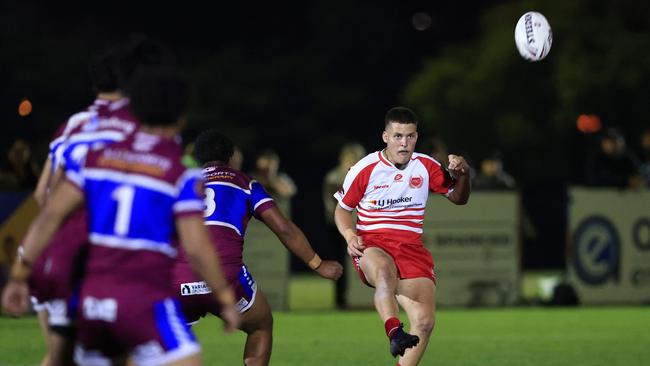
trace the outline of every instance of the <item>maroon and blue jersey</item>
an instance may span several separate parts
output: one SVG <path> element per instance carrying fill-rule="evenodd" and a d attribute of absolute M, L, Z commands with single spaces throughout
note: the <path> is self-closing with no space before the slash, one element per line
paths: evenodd
<path fill-rule="evenodd" d="M 96 148 L 117 142 L 123 141 L 134 133 L 139 127 L 139 123 L 128 107 L 130 103 L 127 97 L 114 102 L 100 104 L 88 117 L 87 121 L 78 125 L 69 132 L 65 142 L 65 146 L 62 153 L 63 166 L 70 164 L 77 165 L 84 159 L 90 147 Z"/>
<path fill-rule="evenodd" d="M 63 123 L 59 127 L 53 136 L 52 140 L 49 145 L 49 152 L 48 156 L 51 161 L 51 168 L 53 173 L 60 165 L 61 167 L 63 160 L 63 156 L 66 146 L 67 139 L 73 131 L 78 131 L 79 127 L 92 119 L 97 118 L 98 110 L 102 109 L 112 103 L 110 101 L 103 99 L 96 99 L 91 106 L 80 112 L 76 113 L 71 116 Z"/>
<path fill-rule="evenodd" d="M 182 148 L 178 141 L 140 132 L 127 139 L 97 150 L 90 151 L 83 165 L 68 164 L 66 178 L 83 190 L 88 214 L 88 233 L 91 246 L 86 272 L 87 278 L 96 275 L 127 279 L 132 283 L 144 281 L 166 289 L 169 282 L 164 279 L 171 271 L 171 265 L 177 253 L 177 245 L 171 240 L 175 233 L 175 216 L 203 213 L 203 190 L 200 170 L 186 170 L 181 163 Z"/>
<path fill-rule="evenodd" d="M 66 305 L 76 286 L 83 275 L 83 261 L 87 244 L 86 209 L 80 208 L 67 217 L 45 250 L 36 262 L 30 280 L 31 293 L 41 302 L 47 301 L 52 303 L 49 320 L 52 325 L 70 326 L 74 310 Z M 50 156 L 53 174 L 59 167 L 78 167 L 83 160 L 90 146 L 105 145 L 124 140 L 135 132 L 139 125 L 136 118 L 129 112 L 129 99 L 122 99 L 114 102 L 104 99 L 96 99 L 93 104 L 84 110 L 73 115 L 58 129 L 50 145 Z"/>
<path fill-rule="evenodd" d="M 188 170 L 181 164 L 182 148 L 178 140 L 138 131 L 127 139 L 104 147 L 91 146 L 85 160 L 76 166 L 73 159 L 66 172 L 67 179 L 83 190 L 88 218 L 88 232 L 90 244 L 84 281 L 81 290 L 78 342 L 75 357 L 80 364 L 89 364 L 100 361 L 109 365 L 108 358 L 126 352 L 139 364 L 163 364 L 198 352 L 199 348 L 182 315 L 179 303 L 169 285 L 178 249 L 176 239 L 175 224 L 177 217 L 203 214 L 203 182 L 200 170 Z"/>
<path fill-rule="evenodd" d="M 253 217 L 259 218 L 264 211 L 277 205 L 258 181 L 249 179 L 245 174 L 226 165 L 211 165 L 203 169 L 205 196 L 205 205 L 204 220 L 210 232 L 211 238 L 219 254 L 222 269 L 227 280 L 235 295 L 236 307 L 242 313 L 248 310 L 254 303 L 257 290 L 257 286 L 252 276 L 243 262 L 243 252 L 244 238 L 249 221 Z M 174 269 L 172 288 L 180 298 L 183 311 L 188 321 L 192 324 L 208 313 L 218 315 L 221 311 L 220 305 L 216 302 L 210 288 L 193 272 L 187 260 L 181 252 Z"/>
<path fill-rule="evenodd" d="M 242 258 L 244 237 L 248 223 L 253 216 L 259 218 L 262 212 L 276 205 L 275 203 L 259 182 L 250 179 L 245 174 L 226 165 L 214 165 L 203 168 L 203 174 L 205 181 L 205 205 L 204 220 L 210 231 L 224 266 L 235 265 L 239 268 L 243 263 Z"/>

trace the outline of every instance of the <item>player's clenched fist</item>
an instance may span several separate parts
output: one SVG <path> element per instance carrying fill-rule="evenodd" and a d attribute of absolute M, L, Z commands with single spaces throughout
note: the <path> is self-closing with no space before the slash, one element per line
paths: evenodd
<path fill-rule="evenodd" d="M 233 306 L 226 306 L 222 311 L 220 315 L 224 322 L 224 331 L 228 333 L 233 332 L 240 327 L 241 321 L 241 317 L 239 311 Z"/>
<path fill-rule="evenodd" d="M 456 176 L 461 176 L 465 175 L 469 173 L 469 166 L 465 159 L 461 156 L 451 154 L 448 155 L 449 163 L 448 168 L 449 172 Z"/>
<path fill-rule="evenodd" d="M 2 298 L 2 306 L 5 310 L 7 314 L 14 316 L 19 316 L 25 314 L 28 309 L 28 288 L 26 282 L 22 281 L 16 281 L 10 280 L 4 290 Z"/>
<path fill-rule="evenodd" d="M 321 265 L 315 271 L 322 277 L 333 280 L 336 280 L 340 278 L 343 272 L 343 268 L 341 264 L 335 261 L 329 260 L 321 261 Z"/>

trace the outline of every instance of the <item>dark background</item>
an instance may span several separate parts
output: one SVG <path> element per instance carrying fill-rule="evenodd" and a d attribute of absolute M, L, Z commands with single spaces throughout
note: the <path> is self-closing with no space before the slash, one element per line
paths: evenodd
<path fill-rule="evenodd" d="M 463 2 L 421 1 L 329 1 L 180 3 L 114 2 L 64 6 L 57 2 L 2 2 L 0 17 L 0 81 L 0 97 L 3 131 L 0 141 L 5 152 L 17 137 L 27 138 L 43 161 L 48 138 L 68 115 L 87 106 L 93 98 L 87 73 L 88 57 L 136 32 L 156 37 L 174 49 L 182 66 L 194 80 L 197 92 L 185 141 L 207 126 L 222 128 L 245 151 L 244 170 L 250 169 L 257 152 L 270 147 L 281 155 L 281 168 L 295 180 L 299 190 L 293 201 L 293 217 L 325 257 L 333 244 L 325 240 L 321 196 L 322 176 L 337 163 L 338 149 L 347 141 L 358 140 L 370 151 L 381 149 L 384 111 L 395 105 L 408 105 L 421 116 L 420 140 L 437 134 L 448 142 L 450 152 L 466 155 L 475 165 L 493 148 L 503 151 L 506 169 L 515 177 L 522 193 L 522 202 L 538 236 L 524 238 L 524 268 L 562 268 L 567 203 L 566 186 L 581 183 L 584 157 L 594 145 L 594 136 L 579 133 L 574 122 L 580 113 L 598 114 L 606 125 L 618 125 L 626 135 L 631 148 L 636 148 L 635 137 L 649 124 L 646 115 L 649 93 L 650 47 L 648 5 L 641 1 L 592 2 L 586 1 L 485 1 Z M 519 57 L 514 45 L 513 30 L 519 16 L 530 9 L 545 13 L 554 30 L 554 43 L 548 59 L 530 64 Z M 418 11 L 430 15 L 432 24 L 423 30 L 416 30 L 411 19 Z M 17 116 L 17 106 L 24 97 L 33 102 L 33 113 L 26 117 Z M 294 269 L 305 269 L 300 263 L 294 263 Z"/>

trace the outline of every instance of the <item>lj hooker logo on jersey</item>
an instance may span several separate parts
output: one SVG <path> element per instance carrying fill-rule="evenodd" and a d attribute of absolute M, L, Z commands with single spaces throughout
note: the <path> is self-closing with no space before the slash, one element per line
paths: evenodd
<path fill-rule="evenodd" d="M 411 176 L 409 180 L 409 186 L 412 188 L 419 188 L 422 186 L 423 180 L 422 176 Z"/>
<path fill-rule="evenodd" d="M 369 203 L 371 204 L 380 207 L 386 207 L 395 205 L 403 203 L 410 203 L 412 199 L 412 197 L 399 197 L 401 198 L 394 199 L 390 199 L 370 200 Z"/>

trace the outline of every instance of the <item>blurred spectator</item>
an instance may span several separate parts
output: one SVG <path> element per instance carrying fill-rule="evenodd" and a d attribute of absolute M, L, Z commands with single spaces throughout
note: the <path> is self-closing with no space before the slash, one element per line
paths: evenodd
<path fill-rule="evenodd" d="M 183 165 L 188 168 L 195 168 L 199 167 L 199 162 L 195 159 L 194 154 L 194 144 L 192 143 L 188 143 L 184 149 L 184 151 L 183 155 L 181 159 Z"/>
<path fill-rule="evenodd" d="M 448 166 L 448 150 L 447 145 L 444 140 L 439 137 L 435 136 L 428 139 L 424 139 L 421 145 L 421 151 L 429 155 L 446 167 Z"/>
<path fill-rule="evenodd" d="M 238 146 L 234 146 L 234 150 L 229 162 L 230 163 L 227 164 L 235 169 L 242 171 L 243 162 L 244 158 L 243 153 L 239 147 Z"/>
<path fill-rule="evenodd" d="M 638 161 L 630 152 L 627 148 L 625 138 L 617 128 L 608 128 L 600 137 L 599 144 L 599 149 L 591 156 L 587 159 L 585 176 L 587 185 L 598 187 L 614 187 L 622 189 L 636 189 L 642 186 L 642 180 L 639 172 Z"/>
<path fill-rule="evenodd" d="M 275 152 L 271 150 L 267 150 L 257 157 L 254 171 L 250 172 L 250 176 L 262 184 L 262 185 L 274 199 L 284 215 L 290 218 L 290 199 L 297 193 L 297 189 L 292 179 L 285 173 L 279 171 L 280 159 L 279 155 Z"/>
<path fill-rule="evenodd" d="M 0 184 L 3 188 L 16 189 L 34 189 L 38 180 L 40 171 L 38 163 L 33 159 L 31 149 L 29 145 L 25 140 L 17 139 L 10 148 L 7 155 L 7 165 L 0 174 Z"/>
<path fill-rule="evenodd" d="M 367 154 L 363 146 L 358 143 L 348 143 L 341 148 L 339 155 L 339 164 L 328 172 L 324 178 L 322 195 L 325 211 L 325 221 L 329 224 L 334 225 L 334 213 L 337 203 L 336 199 L 333 196 L 342 186 L 346 175 L 349 169 Z"/>
<path fill-rule="evenodd" d="M 481 162 L 480 171 L 475 178 L 473 184 L 473 188 L 479 190 L 510 190 L 516 188 L 515 180 L 511 175 L 504 171 L 503 166 L 503 162 L 501 154 L 498 152 L 494 152 Z"/>
<path fill-rule="evenodd" d="M 641 158 L 640 167 L 640 172 L 645 184 L 645 186 L 650 188 L 650 128 L 644 131 L 641 136 L 641 143 L 640 160 Z"/>
<path fill-rule="evenodd" d="M 449 152 L 447 144 L 443 139 L 437 136 L 434 136 L 424 140 L 419 144 L 421 151 L 430 156 L 440 163 L 443 167 L 447 168 L 449 164 Z M 470 179 L 473 180 L 476 175 L 476 171 L 470 157 L 469 152 L 463 151 L 459 154 L 463 156 L 470 166 Z"/>
<path fill-rule="evenodd" d="M 334 222 L 334 213 L 337 203 L 336 199 L 332 195 L 342 187 L 346 175 L 349 169 L 367 154 L 365 150 L 359 143 L 348 143 L 341 148 L 339 155 L 339 164 L 328 172 L 324 179 L 322 189 L 322 195 L 325 211 L 324 213 L 327 226 L 327 233 L 328 245 L 331 255 L 329 259 L 333 259 L 346 266 L 347 261 L 346 254 L 346 244 L 342 240 Z M 346 289 L 345 276 L 340 278 L 336 283 L 336 291 L 335 298 L 336 304 L 339 309 L 345 308 L 347 303 L 345 296 Z"/>

